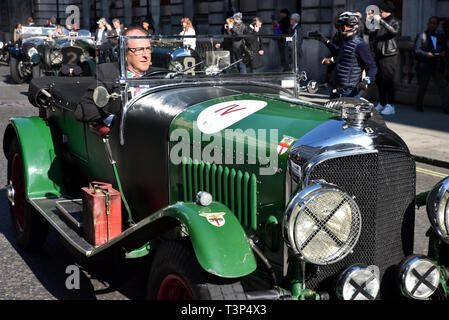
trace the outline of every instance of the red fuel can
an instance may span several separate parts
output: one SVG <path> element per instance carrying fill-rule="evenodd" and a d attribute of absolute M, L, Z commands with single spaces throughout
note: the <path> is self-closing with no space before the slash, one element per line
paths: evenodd
<path fill-rule="evenodd" d="M 112 184 L 97 182 L 91 182 L 88 187 L 82 187 L 83 211 L 83 227 L 85 239 L 92 244 L 97 246 L 105 243 L 117 236 L 122 232 L 121 201 L 121 197 L 120 192 L 112 188 Z"/>

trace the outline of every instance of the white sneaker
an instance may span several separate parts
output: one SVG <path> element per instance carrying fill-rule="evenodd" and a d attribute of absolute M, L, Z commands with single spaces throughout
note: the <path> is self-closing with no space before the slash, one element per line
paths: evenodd
<path fill-rule="evenodd" d="M 379 113 L 383 111 L 382 110 L 386 107 L 383 106 L 379 103 L 378 103 L 375 108 Z"/>
<path fill-rule="evenodd" d="M 387 104 L 383 110 L 381 112 L 382 115 L 394 115 L 395 113 L 395 107 L 389 104 Z"/>

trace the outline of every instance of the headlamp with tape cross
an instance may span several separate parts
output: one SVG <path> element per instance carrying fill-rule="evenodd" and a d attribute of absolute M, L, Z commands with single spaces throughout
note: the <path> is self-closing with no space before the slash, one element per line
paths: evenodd
<path fill-rule="evenodd" d="M 336 292 L 338 297 L 343 300 L 375 300 L 379 292 L 380 286 L 379 268 L 375 265 L 369 266 L 361 264 L 357 264 L 346 269 L 339 277 L 337 283 Z"/>
<path fill-rule="evenodd" d="M 440 278 L 440 272 L 436 264 L 431 260 L 429 258 L 422 255 L 412 255 L 407 257 L 399 264 L 398 273 L 401 292 L 406 296 L 412 299 L 424 300 L 429 298 L 436 290 L 439 284 Z"/>

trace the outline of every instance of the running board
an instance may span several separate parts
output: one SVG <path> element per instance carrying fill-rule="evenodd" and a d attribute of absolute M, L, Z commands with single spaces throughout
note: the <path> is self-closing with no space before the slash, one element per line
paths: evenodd
<path fill-rule="evenodd" d="M 82 226 L 82 212 L 83 208 L 82 203 L 82 199 L 75 199 L 71 200 L 60 200 L 56 202 L 56 207 L 65 219 L 68 224 L 74 229 L 80 233 L 83 231 Z"/>
<path fill-rule="evenodd" d="M 160 215 L 154 214 L 149 216 L 138 223 L 125 230 L 118 236 L 99 246 L 94 246 L 85 240 L 81 231 L 82 225 L 80 221 L 73 217 L 74 213 L 78 211 L 77 206 L 81 206 L 82 212 L 82 202 L 78 199 L 72 199 L 68 197 L 62 197 L 58 198 L 44 198 L 28 199 L 29 203 L 36 209 L 63 238 L 76 252 L 82 256 L 89 258 L 114 248 L 120 247 L 125 252 L 129 252 L 144 245 L 148 241 L 156 237 L 169 227 L 174 225 L 172 220 L 161 219 Z"/>

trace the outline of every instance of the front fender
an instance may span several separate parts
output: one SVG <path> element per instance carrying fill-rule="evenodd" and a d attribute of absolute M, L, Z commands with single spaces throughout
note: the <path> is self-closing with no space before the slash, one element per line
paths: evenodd
<path fill-rule="evenodd" d="M 199 263 L 204 270 L 215 275 L 226 278 L 235 278 L 244 276 L 250 274 L 256 269 L 257 265 L 254 255 L 245 233 L 240 223 L 232 212 L 224 205 L 218 202 L 214 202 L 210 205 L 205 207 L 197 205 L 194 203 L 185 203 L 179 202 L 162 210 L 159 214 L 177 219 L 186 227 L 194 249 L 195 254 Z M 210 223 L 207 216 L 213 213 L 217 213 L 224 219 L 219 222 Z"/>
<path fill-rule="evenodd" d="M 9 145 L 13 137 L 17 136 L 19 142 L 22 155 L 23 163 L 25 169 L 26 193 L 28 199 L 44 197 L 61 197 L 62 177 L 61 163 L 56 154 L 52 136 L 50 129 L 47 123 L 41 118 L 34 116 L 35 117 L 12 118 L 9 125 L 6 130 L 4 136 L 3 146 L 6 157 L 9 150 Z"/>

